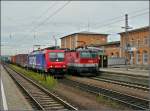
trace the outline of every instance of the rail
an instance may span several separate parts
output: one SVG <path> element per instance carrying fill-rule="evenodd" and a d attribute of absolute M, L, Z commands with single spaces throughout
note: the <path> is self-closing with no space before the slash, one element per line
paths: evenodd
<path fill-rule="evenodd" d="M 30 79 L 19 73 L 9 67 L 5 65 L 4 66 L 5 69 L 9 74 L 15 81 L 23 90 L 36 105 L 39 110 L 44 110 L 42 111 L 49 110 L 77 110 L 76 108 L 71 105 L 67 102 L 63 100 L 54 94 L 50 92 L 46 89 L 41 86 Z"/>
<path fill-rule="evenodd" d="M 110 90 L 105 88 L 100 88 L 89 84 L 85 84 L 80 82 L 68 79 L 63 79 L 65 80 L 60 80 L 60 82 L 64 84 L 69 85 L 72 87 L 75 87 L 87 92 L 89 92 L 97 95 L 101 95 L 107 98 L 114 100 L 118 102 L 129 106 L 133 108 L 133 109 L 140 110 L 145 110 L 149 108 L 149 100 L 140 98 L 130 95 L 121 93 L 117 91 Z"/>
<path fill-rule="evenodd" d="M 147 91 L 149 91 L 150 89 L 150 88 L 142 85 L 133 84 L 128 82 L 116 80 L 106 78 L 92 77 L 91 78 L 91 79 L 101 81 L 110 83 L 119 85 L 128 87 L 142 90 Z"/>

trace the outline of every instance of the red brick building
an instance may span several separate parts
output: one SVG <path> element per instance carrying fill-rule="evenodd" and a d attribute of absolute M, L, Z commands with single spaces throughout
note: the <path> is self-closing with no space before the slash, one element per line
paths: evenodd
<path fill-rule="evenodd" d="M 80 33 L 75 33 L 65 36 L 61 38 L 61 48 L 65 48 L 74 49 L 77 47 L 86 45 L 97 44 L 102 44 L 107 42 L 107 34 L 103 34 L 90 32 L 78 32 Z"/>
<path fill-rule="evenodd" d="M 128 63 L 133 64 L 138 64 L 143 65 L 143 64 L 147 65 L 145 64 L 150 64 L 150 36 L 149 27 L 147 26 L 148 27 L 144 27 L 128 31 L 127 37 L 125 32 L 119 33 L 121 36 L 120 46 L 121 48 L 121 57 L 127 57 L 128 61 Z M 126 47 L 126 43 L 127 45 L 129 47 Z"/>

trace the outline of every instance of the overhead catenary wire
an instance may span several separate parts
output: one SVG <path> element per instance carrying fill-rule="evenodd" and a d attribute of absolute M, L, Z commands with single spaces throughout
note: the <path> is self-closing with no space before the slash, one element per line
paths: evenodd
<path fill-rule="evenodd" d="M 99 27 L 101 28 L 112 25 L 113 24 L 118 23 L 122 21 L 124 21 L 123 17 L 122 19 L 117 20 L 110 23 L 105 24 Z M 133 15 L 128 18 L 135 18 L 135 17 L 147 14 L 149 11 L 141 13 L 134 15 Z"/>
<path fill-rule="evenodd" d="M 118 23 L 122 21 L 124 21 L 123 17 L 122 19 L 117 20 L 106 24 L 101 24 L 103 25 L 99 26 L 100 27 L 95 29 L 98 29 L 109 26 L 113 24 Z M 144 15 L 149 13 L 149 11 L 145 12 L 139 14 L 133 15 L 128 18 L 131 18 L 129 19 L 134 18 L 138 16 Z"/>
<path fill-rule="evenodd" d="M 35 27 L 31 30 L 31 32 L 43 25 L 54 16 L 58 13 L 64 8 L 66 7 L 64 6 L 66 6 L 72 1 L 66 1 L 68 2 L 64 4 L 64 5 L 57 9 L 57 10 L 47 17 L 40 23 Z"/>
<path fill-rule="evenodd" d="M 45 18 L 47 19 L 45 19 L 39 24 L 35 27 L 30 30 L 29 33 L 32 32 L 34 32 L 35 34 L 35 29 L 39 28 L 39 27 L 47 22 L 47 20 L 51 19 L 51 18 L 57 14 L 64 8 L 66 7 L 64 6 L 66 6 L 72 1 L 66 1 L 68 2 L 64 4 L 64 5 L 57 9 L 57 10 L 47 17 Z M 27 35 L 23 37 L 24 38 L 28 37 L 27 36 Z"/>
<path fill-rule="evenodd" d="M 97 23 L 95 24 L 93 24 L 91 26 L 93 25 L 95 28 L 96 25 L 97 24 L 99 25 L 103 25 L 104 24 L 103 23 L 111 21 L 118 19 L 121 19 L 119 18 L 125 16 L 123 15 L 121 16 L 119 16 L 114 18 L 108 19 L 105 21 L 101 22 L 102 24 Z M 47 11 L 46 9 L 42 14 L 39 14 L 41 15 L 36 18 L 39 19 L 41 18 L 43 14 L 47 13 L 47 12 L 49 8 L 50 9 L 56 5 L 56 3 L 55 3 L 53 4 L 49 7 L 48 7 Z M 134 13 L 134 14 L 138 12 L 144 11 L 149 8 L 143 8 L 145 9 L 141 9 L 131 12 L 128 13 L 130 14 Z M 42 24 L 43 22 L 44 24 L 44 20 L 42 23 L 41 21 L 41 24 L 38 25 L 32 29 L 32 30 L 36 29 L 37 26 L 37 29 L 39 25 L 39 28 Z M 70 22 L 69 25 L 70 27 Z M 69 0 L 68 2 L 70 2 Z M 23 27 L 22 25 L 21 27 Z M 31 30 L 30 32 L 32 32 Z M 54 11 L 54 13 L 55 13 L 55 12 Z M 50 16 L 51 16 L 51 15 L 50 14 Z M 47 18 L 48 18 L 48 17 L 47 16 Z M 45 20 L 46 20 L 46 19 L 45 18 Z M 33 21 L 32 22 L 33 24 Z M 66 26 L 66 23 L 65 24 Z M 81 24 L 80 23 L 80 25 L 81 25 Z M 97 28 L 98 27 L 96 27 L 96 28 Z"/>
<path fill-rule="evenodd" d="M 104 21 L 100 22 L 100 23 L 104 24 L 103 23 L 115 20 L 116 20 L 120 19 L 118 20 L 123 19 L 121 18 L 125 16 L 123 15 L 115 17 L 114 18 L 108 19 Z M 131 12 L 128 13 L 129 15 L 138 13 L 144 11 L 149 10 L 149 8 L 143 8 L 145 9 L 141 9 Z M 102 25 L 97 23 L 92 25 L 94 25 L 94 26 L 98 24 L 98 25 Z"/>
<path fill-rule="evenodd" d="M 112 27 L 110 28 L 108 28 L 110 29 L 105 31 L 102 33 L 107 33 L 111 34 L 118 33 L 118 31 L 113 30 L 117 28 Z M 121 29 L 121 26 L 118 26 L 117 29 Z M 135 16 L 135 17 L 132 17 L 129 19 L 133 18 L 132 19 L 136 17 L 138 16 Z M 139 15 L 144 15 L 148 13 L 143 14 L 145 13 Z M 111 26 L 113 24 L 108 25 Z M 103 28 L 102 26 L 100 29 Z M 119 23 L 119 22 L 118 21 L 118 23 Z"/>
<path fill-rule="evenodd" d="M 119 19 L 121 20 L 117 20 L 110 23 L 105 24 L 99 27 L 98 29 L 105 28 L 103 27 L 111 26 L 113 24 L 118 23 L 122 21 L 124 21 L 124 19 Z M 133 18 L 143 15 L 147 14 L 149 12 L 144 12 L 139 14 L 133 15 L 129 17 L 130 19 Z M 46 33 L 48 33 L 47 31 Z M 109 28 L 109 30 L 110 30 L 110 29 Z"/>
<path fill-rule="evenodd" d="M 134 17 L 134 19 L 139 16 L 142 17 L 140 16 L 145 15 L 149 13 L 150 12 L 144 12 L 142 13 L 130 16 L 129 18 L 131 19 L 132 18 L 133 19 Z M 105 32 L 109 32 L 109 34 L 114 34 L 119 33 L 115 31 L 114 30 L 114 27 L 110 27 L 112 28 L 108 28 L 110 29 L 104 32 L 107 33 Z M 113 31 L 113 32 L 110 33 L 110 31 Z M 120 28 L 119 26 L 118 29 Z M 111 24 L 110 23 L 110 25 L 111 25 Z"/>
<path fill-rule="evenodd" d="M 34 19 L 34 20 L 27 24 L 28 23 L 25 24 L 19 23 L 20 28 L 21 27 L 26 26 L 30 26 L 35 22 L 39 20 L 39 19 L 43 17 L 44 14 L 48 13 L 48 11 L 54 7 L 57 3 L 56 1 L 52 4 L 38 16 L 35 18 Z M 15 20 L 14 19 L 10 17 L 6 17 L 6 19 L 10 20 L 18 24 L 18 21 L 23 22 L 21 21 L 25 21 L 23 20 L 25 19 L 26 21 L 26 18 L 23 18 L 23 19 Z M 17 25 L 14 26 L 15 28 L 16 26 Z M 18 27 L 19 26 L 17 26 L 17 27 Z M 25 32 L 25 29 L 24 30 Z"/>
<path fill-rule="evenodd" d="M 105 25 L 110 26 L 111 24 L 114 24 L 114 22 L 117 23 L 117 22 L 120 22 L 120 20 L 117 20 L 117 21 L 113 21 L 113 23 L 105 24 Z M 138 15 L 133 15 L 133 18 L 134 16 L 136 17 L 136 16 L 140 16 L 141 14 L 138 14 Z M 53 17 L 54 15 L 50 17 Z M 45 24 L 46 22 L 43 22 Z M 26 39 L 26 37 L 24 37 Z M 68 3 L 68 2 L 67 2 Z M 60 8 L 59 9 L 60 9 Z M 145 13 L 145 12 L 144 12 Z M 147 13 L 147 12 L 146 13 Z M 45 19 L 46 20 L 46 19 Z M 122 21 L 122 20 L 121 21 Z"/>
<path fill-rule="evenodd" d="M 49 10 L 53 8 L 57 3 L 58 2 L 55 2 L 49 6 L 45 11 L 41 13 L 42 14 L 37 17 L 36 18 L 35 20 L 31 22 L 31 24 L 38 20 L 42 17 L 43 17 L 43 15 L 49 12 Z"/>

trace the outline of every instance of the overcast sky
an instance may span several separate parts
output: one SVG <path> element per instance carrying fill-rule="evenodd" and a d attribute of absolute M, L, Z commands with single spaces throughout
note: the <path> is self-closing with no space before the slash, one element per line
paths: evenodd
<path fill-rule="evenodd" d="M 1 4 L 1 46 L 2 44 L 1 51 L 1 55 L 11 55 L 19 53 L 27 53 L 33 50 L 33 45 L 44 45 L 41 47 L 46 47 L 49 45 L 54 45 L 54 36 L 57 40 L 57 44 L 60 45 L 60 40 L 59 38 L 72 33 L 77 32 L 86 31 L 102 33 L 110 34 L 109 41 L 114 41 L 119 40 L 119 36 L 115 34 L 125 30 L 120 27 L 124 26 L 124 15 L 128 12 L 129 20 L 129 25 L 134 28 L 132 29 L 139 28 L 144 26 L 148 26 L 149 22 L 149 1 L 106 1 L 108 2 L 102 1 L 70 1 L 72 2 L 64 1 L 2 1 Z"/>

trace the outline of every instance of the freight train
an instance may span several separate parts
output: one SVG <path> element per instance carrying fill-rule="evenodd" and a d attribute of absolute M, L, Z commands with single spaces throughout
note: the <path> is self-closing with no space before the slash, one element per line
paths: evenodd
<path fill-rule="evenodd" d="M 36 50 L 28 54 L 20 54 L 12 56 L 9 57 L 11 58 L 10 61 L 12 64 L 15 64 L 25 68 L 33 70 L 40 72 L 44 72 L 48 74 L 51 74 L 58 77 L 59 76 L 64 76 L 64 75 L 66 72 L 67 68 L 65 58 L 65 50 L 63 49 L 58 48 L 54 47 L 47 47 L 49 48 L 45 48 L 40 50 Z"/>

